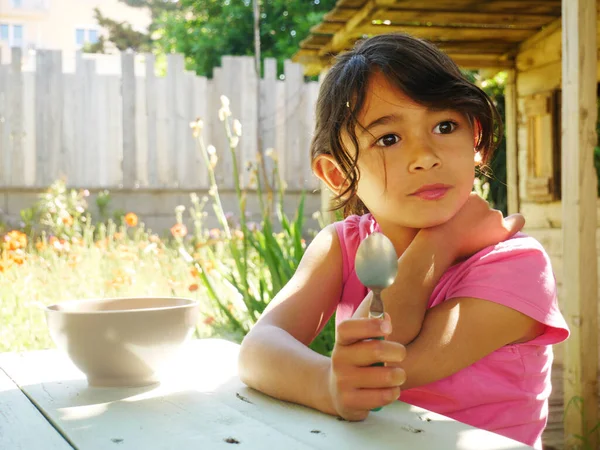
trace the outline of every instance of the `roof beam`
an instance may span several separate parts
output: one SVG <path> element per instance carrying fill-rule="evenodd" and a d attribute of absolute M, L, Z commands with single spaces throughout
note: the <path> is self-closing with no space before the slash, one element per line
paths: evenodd
<path fill-rule="evenodd" d="M 360 36 L 356 36 L 356 28 L 366 19 L 370 16 L 377 5 L 375 0 L 368 0 L 366 4 L 349 19 L 341 30 L 334 34 L 329 44 L 322 47 L 321 54 L 324 55 L 329 53 L 333 53 L 335 54 L 349 47 L 353 40 Z"/>
<path fill-rule="evenodd" d="M 379 9 L 372 15 L 372 20 L 390 21 L 393 24 L 409 24 L 412 22 L 420 22 L 423 24 L 438 25 L 459 24 L 482 28 L 488 26 L 492 26 L 496 28 L 508 28 L 537 29 L 551 22 L 556 17 L 547 15 L 494 13 L 454 11 L 424 10 L 413 10 L 390 8 L 388 9 Z"/>

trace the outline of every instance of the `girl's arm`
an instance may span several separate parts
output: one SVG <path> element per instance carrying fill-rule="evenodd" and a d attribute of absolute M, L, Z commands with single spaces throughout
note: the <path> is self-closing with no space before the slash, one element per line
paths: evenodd
<path fill-rule="evenodd" d="M 314 339 L 332 314 L 338 303 L 341 295 L 343 275 L 341 247 L 334 227 L 329 225 L 319 233 L 307 250 L 295 274 L 269 305 L 257 323 L 243 340 L 240 351 L 238 373 L 244 383 L 273 397 L 311 407 L 330 414 L 338 414 L 349 420 L 359 420 L 365 418 L 370 409 L 393 402 L 400 393 L 400 386 L 405 379 L 404 370 L 392 366 L 402 361 L 405 355 L 404 347 L 396 342 L 372 340 L 364 343 L 364 339 L 387 335 L 391 330 L 389 315 L 385 321 L 378 319 L 362 319 L 358 321 L 347 321 L 337 326 L 337 333 L 344 336 L 337 339 L 331 359 L 320 355 L 308 348 L 309 343 Z M 357 346 L 360 350 L 360 361 L 368 361 L 367 365 L 380 361 L 387 363 L 388 367 L 361 367 L 357 362 Z M 387 356 L 381 360 L 382 350 Z M 382 324 L 390 329 L 383 329 Z"/>
<path fill-rule="evenodd" d="M 474 192 L 455 216 L 447 222 L 435 227 L 421 230 L 398 260 L 398 275 L 394 283 L 382 293 L 385 309 L 391 315 L 393 330 L 390 339 L 405 345 L 413 341 L 420 333 L 430 297 L 435 287 L 446 270 L 458 260 L 465 258 L 488 246 L 494 245 L 507 239 L 523 228 L 524 220 L 521 215 L 514 215 L 503 219 L 501 212 L 490 208 L 488 203 Z M 367 317 L 368 307 L 372 294 L 370 293 L 362 304 L 356 317 Z"/>
<path fill-rule="evenodd" d="M 472 298 L 454 298 L 434 307 L 427 312 L 421 333 L 412 343 L 406 346 L 406 358 L 398 366 L 406 371 L 406 381 L 402 389 L 409 389 L 430 383 L 447 377 L 474 363 L 485 356 L 504 346 L 515 342 L 531 340 L 543 332 L 544 325 L 532 318 L 512 308 L 487 300 Z"/>

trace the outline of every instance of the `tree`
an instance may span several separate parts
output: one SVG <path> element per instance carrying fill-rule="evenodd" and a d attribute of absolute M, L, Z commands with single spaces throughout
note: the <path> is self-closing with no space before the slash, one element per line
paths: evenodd
<path fill-rule="evenodd" d="M 121 50 L 130 48 L 136 51 L 148 51 L 152 49 L 159 53 L 177 52 L 185 55 L 188 68 L 200 75 L 212 76 L 213 68 L 220 65 L 222 55 L 254 55 L 253 0 L 118 0 L 132 7 L 150 8 L 152 23 L 147 34 L 133 30 L 129 24 L 104 17 L 99 10 L 96 15 L 99 24 L 108 30 L 108 40 Z M 260 40 L 262 57 L 273 57 L 277 59 L 280 73 L 282 72 L 284 60 L 289 58 L 298 50 L 300 41 L 308 36 L 310 28 L 320 22 L 324 14 L 335 6 L 336 0 L 304 0 L 300 1 L 278 0 L 259 0 L 261 12 L 260 21 Z M 105 40 L 101 40 L 97 45 L 88 47 L 88 51 L 105 51 Z"/>
<path fill-rule="evenodd" d="M 95 18 L 99 25 L 107 31 L 108 37 L 101 36 L 96 44 L 88 44 L 85 48 L 85 52 L 96 53 L 105 53 L 107 41 L 111 43 L 121 51 L 129 49 L 138 52 L 146 52 L 151 51 L 154 47 L 154 43 L 151 36 L 154 30 L 157 18 L 162 14 L 169 11 L 175 11 L 178 7 L 178 3 L 171 0 L 118 0 L 129 6 L 139 8 L 148 8 L 151 13 L 152 21 L 147 33 L 135 30 L 132 27 L 129 23 L 117 21 L 107 17 L 102 14 L 99 8 L 94 9 Z"/>
<path fill-rule="evenodd" d="M 179 0 L 177 9 L 161 15 L 157 19 L 156 30 L 157 46 L 165 53 L 176 52 L 184 54 L 188 62 L 188 67 L 200 75 L 211 76 L 213 68 L 220 65 L 221 55 L 250 55 L 254 54 L 253 23 L 253 6 L 251 0 Z M 280 73 L 283 68 L 283 61 L 289 58 L 298 50 L 300 41 L 307 36 L 311 27 L 320 22 L 324 14 L 334 7 L 336 0 L 307 0 L 299 1 L 277 0 L 261 0 L 260 32 L 262 57 L 273 57 L 277 59 Z"/>

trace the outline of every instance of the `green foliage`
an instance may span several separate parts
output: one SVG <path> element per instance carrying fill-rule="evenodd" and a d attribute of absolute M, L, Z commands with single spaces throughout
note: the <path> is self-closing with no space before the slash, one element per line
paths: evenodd
<path fill-rule="evenodd" d="M 107 18 L 97 13 L 98 22 L 109 31 L 109 38 L 119 49 L 128 48 L 145 52 L 151 47 L 158 53 L 181 53 L 185 55 L 188 69 L 193 70 L 198 74 L 212 76 L 213 68 L 220 65 L 222 55 L 254 55 L 253 5 L 251 0 L 182 0 L 175 2 L 164 0 L 119 0 L 133 7 L 149 8 L 153 17 L 149 32 L 151 36 L 132 30 L 128 24 Z M 277 59 L 280 74 L 283 70 L 283 61 L 290 58 L 299 48 L 299 43 L 308 35 L 310 28 L 320 22 L 324 14 L 334 7 L 336 0 L 310 0 L 290 2 L 286 0 L 261 0 L 260 36 L 262 57 L 272 57 Z M 97 45 L 88 49 L 96 51 L 104 51 L 105 41 L 100 41 Z"/>
<path fill-rule="evenodd" d="M 600 441 L 600 421 L 595 424 L 589 431 L 585 422 L 585 408 L 584 399 L 579 396 L 575 396 L 570 399 L 565 408 L 565 412 L 564 416 L 566 417 L 571 409 L 572 408 L 576 408 L 576 413 L 580 416 L 584 426 L 583 435 L 578 434 L 567 436 L 567 444 L 569 449 L 576 450 L 593 450 L 592 442 L 593 440 Z"/>
<path fill-rule="evenodd" d="M 484 193 L 486 200 L 490 203 L 493 208 L 500 210 L 506 215 L 508 207 L 507 186 L 506 182 L 507 178 L 506 157 L 506 142 L 503 136 L 494 155 L 488 165 L 480 168 L 478 172 L 478 181 L 476 181 L 475 188 L 480 194 Z M 489 95 L 503 120 L 505 117 L 505 109 L 504 90 L 507 76 L 506 72 L 500 72 L 493 77 L 488 79 L 482 79 L 480 75 L 476 72 L 470 71 L 463 71 L 463 74 L 472 82 L 477 84 Z"/>
<path fill-rule="evenodd" d="M 98 42 L 91 44 L 86 44 L 84 51 L 90 53 L 106 53 L 106 41 L 110 41 L 119 51 L 132 50 L 136 52 L 148 52 L 152 50 L 153 44 L 150 35 L 133 29 L 129 23 L 117 21 L 104 16 L 98 8 L 94 8 L 94 12 L 95 18 L 99 25 L 108 32 L 108 38 L 100 36 Z"/>
<path fill-rule="evenodd" d="M 183 53 L 188 58 L 189 66 L 200 75 L 211 76 L 214 67 L 220 65 L 221 55 L 254 55 L 253 9 L 251 0 L 233 0 L 227 1 L 205 0 L 180 0 L 181 8 L 177 13 L 163 15 L 159 18 L 158 45 L 165 53 L 174 52 Z M 320 22 L 324 14 L 333 8 L 336 0 L 309 0 L 292 2 L 285 0 L 262 0 L 261 5 L 261 15 L 260 30 L 262 57 L 273 57 L 277 59 L 280 73 L 283 68 L 283 61 L 289 58 L 298 50 L 300 42 L 308 35 L 310 28 Z"/>
<path fill-rule="evenodd" d="M 279 173 L 277 159 L 273 158 L 276 199 L 275 192 L 263 183 L 266 178 L 260 158 L 248 167 L 259 198 L 261 221 L 260 225 L 247 223 L 246 199 L 247 191 L 240 186 L 240 172 L 237 165 L 236 149 L 241 135 L 241 124 L 232 118 L 228 99 L 222 96 L 223 106 L 219 112 L 229 141 L 229 150 L 233 164 L 232 172 L 238 204 L 239 223 L 233 224 L 223 209 L 214 169 L 220 157 L 214 147 L 205 145 L 202 134 L 202 121 L 198 120 L 192 124 L 193 132 L 208 171 L 212 205 L 221 228 L 208 234 L 201 232 L 203 215 L 199 213 L 208 199 L 200 201 L 197 196 L 192 196 L 191 216 L 194 223 L 195 237 L 187 242 L 180 238 L 180 252 L 194 267 L 199 280 L 216 308 L 215 321 L 223 329 L 228 328 L 233 336 L 241 337 L 246 334 L 262 314 L 269 303 L 288 282 L 295 272 L 305 251 L 304 194 L 302 194 L 294 218 L 290 219 L 285 213 L 283 208 L 285 192 Z M 316 351 L 329 356 L 334 346 L 334 321 L 330 320 L 310 346 Z M 273 215 L 273 201 L 275 205 L 275 219 Z M 214 235 L 223 237 L 215 240 Z M 236 302 L 239 307 L 231 308 Z M 177 222 L 183 222 L 180 216 Z"/>

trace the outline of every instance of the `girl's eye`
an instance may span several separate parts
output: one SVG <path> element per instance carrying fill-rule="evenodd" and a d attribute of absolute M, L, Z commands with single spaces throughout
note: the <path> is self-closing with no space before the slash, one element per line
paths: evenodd
<path fill-rule="evenodd" d="M 387 134 L 376 141 L 376 145 L 382 147 L 388 147 L 393 145 L 399 142 L 400 138 L 397 135 L 393 134 Z"/>
<path fill-rule="evenodd" d="M 457 123 L 452 121 L 443 121 L 438 124 L 434 129 L 434 133 L 439 134 L 449 134 L 453 132 L 456 128 L 457 127 Z"/>

